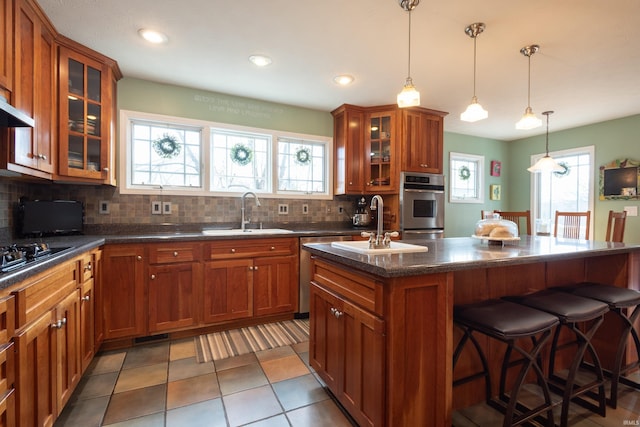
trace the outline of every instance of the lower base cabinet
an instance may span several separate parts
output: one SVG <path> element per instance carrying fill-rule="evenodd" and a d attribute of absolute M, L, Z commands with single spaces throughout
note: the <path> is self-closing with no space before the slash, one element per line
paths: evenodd
<path fill-rule="evenodd" d="M 312 282 L 310 292 L 310 313 L 311 337 L 309 353 L 310 363 L 339 401 L 361 426 L 384 426 L 384 390 L 385 354 L 384 321 L 376 315 L 361 308 L 338 294 L 320 286 Z"/>

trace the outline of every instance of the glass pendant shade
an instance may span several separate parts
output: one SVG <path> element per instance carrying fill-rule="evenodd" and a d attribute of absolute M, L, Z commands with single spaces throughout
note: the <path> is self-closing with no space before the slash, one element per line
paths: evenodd
<path fill-rule="evenodd" d="M 397 105 L 401 108 L 416 106 L 420 105 L 420 93 L 416 89 L 410 77 L 408 77 L 402 90 L 397 96 Z"/>
<path fill-rule="evenodd" d="M 460 117 L 462 121 L 470 122 L 474 122 L 488 118 L 488 112 L 478 103 L 476 95 L 472 99 L 471 103 L 463 113 L 461 113 Z"/>
<path fill-rule="evenodd" d="M 541 126 L 542 122 L 532 111 L 531 107 L 527 107 L 524 114 L 520 120 L 515 125 L 516 129 L 521 130 L 527 130 L 536 128 Z"/>
<path fill-rule="evenodd" d="M 561 172 L 565 169 L 557 163 L 554 159 L 547 154 L 536 162 L 535 164 L 527 169 L 530 172 L 534 173 L 538 173 L 547 171 L 552 172 Z"/>

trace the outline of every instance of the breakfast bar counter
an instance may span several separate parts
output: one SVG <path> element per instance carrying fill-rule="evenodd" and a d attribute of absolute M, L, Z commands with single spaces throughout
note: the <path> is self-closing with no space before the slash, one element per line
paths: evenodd
<path fill-rule="evenodd" d="M 452 351 L 461 334 L 453 326 L 453 305 L 480 301 L 510 295 L 521 295 L 556 286 L 563 286 L 591 281 L 640 290 L 640 245 L 531 236 L 524 236 L 520 239 L 497 245 L 473 238 L 452 238 L 404 242 L 428 247 L 427 252 L 364 254 L 334 247 L 329 243 L 303 245 L 312 255 L 312 265 L 310 362 L 332 392 L 360 425 L 417 425 L 450 426 L 453 410 L 483 401 L 482 383 L 474 382 L 457 387 L 453 394 Z M 614 352 L 607 337 L 596 337 L 594 341 L 604 365 L 611 364 Z M 456 367 L 455 378 L 475 370 L 478 362 L 463 354 Z M 492 364 L 501 356 L 505 348 L 486 339 L 481 342 Z M 607 319 L 601 329 L 610 332 L 617 327 Z"/>

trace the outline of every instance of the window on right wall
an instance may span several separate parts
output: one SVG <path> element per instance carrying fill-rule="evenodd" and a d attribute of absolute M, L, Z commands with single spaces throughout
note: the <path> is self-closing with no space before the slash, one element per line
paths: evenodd
<path fill-rule="evenodd" d="M 483 185 L 484 179 L 484 156 L 451 152 L 450 155 L 450 177 L 449 181 L 450 185 L 450 203 L 484 203 Z"/>

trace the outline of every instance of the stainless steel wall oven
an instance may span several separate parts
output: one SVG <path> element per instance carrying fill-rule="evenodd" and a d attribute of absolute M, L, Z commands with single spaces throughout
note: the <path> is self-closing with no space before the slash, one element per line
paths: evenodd
<path fill-rule="evenodd" d="M 409 172 L 401 172 L 400 202 L 400 222 L 403 238 L 439 238 L 444 237 L 444 206 L 445 202 L 444 181 L 444 175 Z"/>

